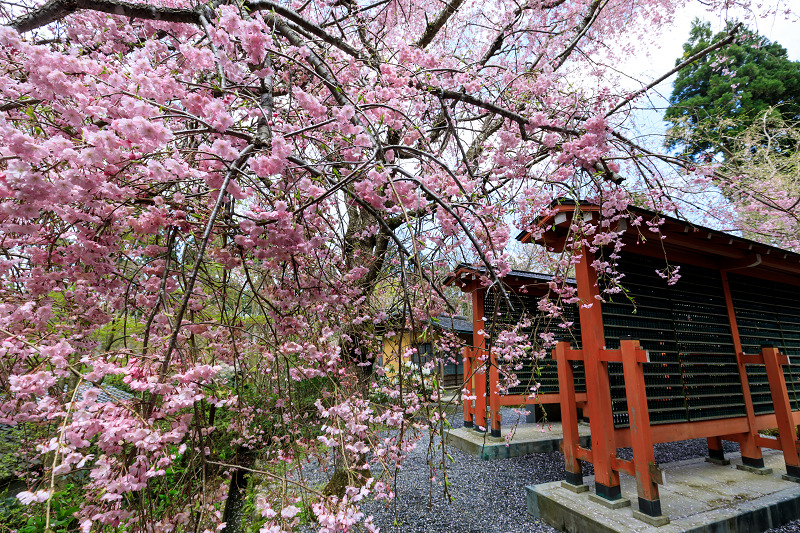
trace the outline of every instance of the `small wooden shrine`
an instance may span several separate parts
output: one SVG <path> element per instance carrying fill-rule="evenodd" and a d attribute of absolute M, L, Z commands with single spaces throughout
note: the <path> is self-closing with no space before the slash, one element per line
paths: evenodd
<path fill-rule="evenodd" d="M 787 478 L 800 482 L 798 427 L 800 415 L 800 255 L 637 208 L 630 208 L 630 218 L 613 223 L 625 245 L 616 261 L 625 291 L 600 297 L 607 280 L 599 279 L 591 263 L 611 252 L 600 247 L 595 253 L 584 246 L 574 274 L 579 304 L 563 307 L 566 318 L 542 325 L 540 331 L 552 332 L 559 341 L 550 359 L 543 361 L 530 380 L 538 382 L 537 401 L 561 405 L 567 484 L 583 489 L 582 460 L 593 463 L 597 496 L 611 503 L 621 497 L 619 472 L 636 477 L 640 512 L 652 518 L 662 515 L 658 489 L 662 473 L 654 462 L 653 444 L 706 437 L 711 461 L 724 461 L 722 440 L 734 441 L 740 444 L 743 466 L 756 471 L 764 466 L 762 448 L 778 449 L 784 453 Z M 492 351 L 493 333 L 525 316 L 545 320 L 536 303 L 550 292 L 550 276 L 514 271 L 503 280 L 512 308 L 493 286 L 486 288 L 477 269 L 462 265 L 448 280 L 473 296 L 473 345 L 465 350 L 464 382 L 475 399 L 464 402 L 465 425 L 479 429 L 488 428 L 493 436 L 500 436 L 500 406 L 531 403 L 528 383 L 503 395 L 498 392 L 498 367 Z M 552 204 L 552 213 L 533 222 L 534 231 L 522 232 L 517 239 L 545 246 L 552 252 L 561 252 L 572 242 L 571 225 L 578 219 L 607 232 L 599 205 L 563 200 Z M 591 423 L 591 449 L 580 446 L 577 427 L 579 407 Z M 617 448 L 633 447 L 633 460 L 618 458 Z M 758 430 L 778 428 L 778 438 L 763 437 Z M 677 271 L 680 277 L 673 285 L 661 276 Z M 558 327 L 565 320 L 572 323 L 571 328 Z M 663 218 L 658 227 L 645 224 Z"/>

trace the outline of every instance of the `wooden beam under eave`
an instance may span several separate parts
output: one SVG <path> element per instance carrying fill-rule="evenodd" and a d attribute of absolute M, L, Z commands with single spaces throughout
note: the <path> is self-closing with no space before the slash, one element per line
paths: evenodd
<path fill-rule="evenodd" d="M 465 282 L 459 286 L 462 292 L 467 293 L 472 293 L 482 289 L 482 285 L 480 279 L 477 277 L 475 277 Z"/>
<path fill-rule="evenodd" d="M 684 248 L 672 246 L 668 239 L 655 244 L 630 242 L 627 235 L 623 240 L 626 246 L 623 249 L 623 253 L 626 252 L 670 261 L 680 263 L 717 270 L 719 265 L 717 260 L 713 256 L 709 256 L 692 251 L 689 251 Z"/>
<path fill-rule="evenodd" d="M 545 247 L 550 251 L 559 252 L 563 250 L 569 236 L 568 228 L 556 227 L 545 232 L 540 239 L 533 241 L 532 238 L 532 233 L 526 234 L 520 242 L 540 245 Z"/>
<path fill-rule="evenodd" d="M 738 258 L 724 258 L 697 250 L 688 250 L 684 247 L 678 246 L 668 238 L 657 244 L 631 242 L 627 234 L 623 241 L 626 245 L 622 251 L 661 259 L 665 258 L 672 262 L 682 263 L 714 270 L 731 270 L 724 265 L 737 261 L 741 264 L 752 260 L 752 253 Z M 800 263 L 794 263 L 789 260 L 780 260 L 762 256 L 762 262 L 755 267 L 735 269 L 734 274 L 745 275 L 761 279 L 796 285 L 800 285 Z"/>
<path fill-rule="evenodd" d="M 762 258 L 761 254 L 753 254 L 740 259 L 734 260 L 732 259 L 720 260 L 720 270 L 729 271 L 734 270 L 751 268 L 759 266 L 762 262 Z"/>
<path fill-rule="evenodd" d="M 794 286 L 800 286 L 800 274 L 796 274 L 793 272 L 787 272 L 785 269 L 777 270 L 770 268 L 766 268 L 763 264 L 756 268 L 741 269 L 731 272 L 732 274 L 746 276 L 763 280 L 777 282 Z"/>
<path fill-rule="evenodd" d="M 738 273 L 750 275 L 749 272 L 754 271 L 765 271 L 774 270 L 780 272 L 792 274 L 796 276 L 800 276 L 800 262 L 795 262 L 788 260 L 783 260 L 776 257 L 766 257 L 762 256 L 762 262 L 758 269 L 752 269 L 737 271 Z M 775 278 L 776 281 L 783 281 L 783 278 Z"/>
<path fill-rule="evenodd" d="M 545 228 L 544 233 L 546 234 L 560 227 L 562 228 L 570 226 L 576 212 L 585 213 L 593 213 L 602 211 L 600 206 L 588 204 L 584 205 L 576 204 L 560 204 L 552 207 L 554 213 L 538 218 L 534 223 L 537 228 Z M 531 242 L 532 236 L 532 232 L 527 232 L 523 237 L 518 240 L 523 243 Z M 566 215 L 561 221 L 561 215 Z"/>
<path fill-rule="evenodd" d="M 647 242 L 664 243 L 668 243 L 673 247 L 682 248 L 707 255 L 737 259 L 741 259 L 748 255 L 744 251 L 726 246 L 719 245 L 718 243 L 711 242 L 701 233 L 697 238 L 691 235 L 672 233 L 653 233 Z M 661 235 L 666 235 L 666 239 L 661 239 Z"/>
<path fill-rule="evenodd" d="M 523 283 L 518 281 L 514 282 L 507 282 L 504 277 L 503 282 L 504 288 L 511 294 L 533 297 L 538 298 L 547 296 L 551 293 L 549 286 L 546 282 L 538 283 Z"/>
<path fill-rule="evenodd" d="M 453 272 L 446 277 L 443 284 L 445 286 L 455 285 L 465 292 L 467 292 L 466 288 L 471 282 L 475 280 L 477 276 L 477 272 L 467 268 L 462 267 Z"/>

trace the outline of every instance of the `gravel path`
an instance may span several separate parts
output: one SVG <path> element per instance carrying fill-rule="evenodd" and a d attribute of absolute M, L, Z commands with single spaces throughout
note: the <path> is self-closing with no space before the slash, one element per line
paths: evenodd
<path fill-rule="evenodd" d="M 558 452 L 531 455 L 523 457 L 485 461 L 449 446 L 447 450 L 455 461 L 447 468 L 453 502 L 443 501 L 441 480 L 437 479 L 432 488 L 426 461 L 426 438 L 420 444 L 405 464 L 398 478 L 398 498 L 396 502 L 369 502 L 363 509 L 374 516 L 374 523 L 387 533 L 555 533 L 556 529 L 527 514 L 524 489 L 526 485 L 560 480 L 564 478 L 563 456 Z M 675 443 L 655 445 L 655 457 L 657 464 L 707 455 L 705 438 Z M 770 530 L 770 533 L 800 533 L 800 519 L 782 527 Z M 461 412 L 450 418 L 454 427 L 461 427 Z M 738 445 L 725 442 L 725 452 L 738 451 Z M 510 411 L 504 414 L 504 420 L 516 420 L 517 415 Z M 591 465 L 586 465 L 584 472 L 591 475 Z M 620 455 L 625 456 L 630 450 L 622 450 Z"/>

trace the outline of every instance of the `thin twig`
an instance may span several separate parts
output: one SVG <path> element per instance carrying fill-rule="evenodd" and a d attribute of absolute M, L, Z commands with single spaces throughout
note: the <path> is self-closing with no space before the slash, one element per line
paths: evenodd
<path fill-rule="evenodd" d="M 735 25 L 726 35 L 726 37 L 695 54 L 679 64 L 677 66 L 639 90 L 631 94 L 616 106 L 606 113 L 606 117 L 610 116 L 632 100 L 651 89 L 674 74 L 708 54 L 732 42 L 742 25 L 741 21 Z"/>
<path fill-rule="evenodd" d="M 177 346 L 177 339 L 181 328 L 183 317 L 193 294 L 193 290 L 202 262 L 203 257 L 213 229 L 215 221 L 219 213 L 229 185 L 235 171 L 248 160 L 255 149 L 255 145 L 250 144 L 240 154 L 226 174 L 203 234 L 192 271 L 186 287 L 183 300 L 176 314 L 175 324 L 161 368 L 160 375 L 161 381 L 165 378 L 172 354 Z M 153 408 L 157 395 L 152 395 L 146 414 L 149 415 Z"/>

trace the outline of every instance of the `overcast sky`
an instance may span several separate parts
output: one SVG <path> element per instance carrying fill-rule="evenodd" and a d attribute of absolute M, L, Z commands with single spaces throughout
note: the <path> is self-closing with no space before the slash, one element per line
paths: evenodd
<path fill-rule="evenodd" d="M 726 19 L 735 20 L 742 20 L 749 28 L 754 29 L 772 41 L 777 41 L 787 49 L 790 59 L 796 60 L 800 59 L 800 33 L 797 23 L 774 17 L 745 20 L 742 12 L 716 13 L 709 12 L 699 2 L 695 1 L 679 12 L 673 25 L 670 30 L 665 32 L 662 40 L 661 53 L 653 54 L 654 61 L 652 65 L 654 73 L 664 72 L 673 66 L 675 58 L 682 54 L 682 45 L 688 36 L 692 20 L 696 17 L 712 23 L 712 28 L 715 32 L 721 30 L 724 26 Z"/>
<path fill-rule="evenodd" d="M 725 26 L 725 20 L 742 20 L 749 28 L 754 29 L 772 41 L 776 41 L 786 48 L 790 59 L 800 61 L 800 22 L 787 20 L 779 17 L 757 18 L 745 17 L 743 12 L 711 13 L 699 1 L 695 0 L 678 13 L 673 24 L 664 30 L 659 40 L 659 47 L 640 57 L 632 57 L 620 70 L 638 77 L 641 82 L 646 83 L 669 71 L 674 65 L 676 59 L 683 54 L 682 46 L 688 37 L 692 21 L 696 18 L 711 22 L 715 33 Z M 659 107 L 665 106 L 667 101 L 658 99 L 658 93 L 668 99 L 674 76 L 659 84 L 651 98 L 652 104 Z M 661 130 L 660 119 L 663 110 L 659 113 L 646 113 L 639 122 L 646 129 L 650 129 L 643 123 L 649 123 L 649 127 Z M 640 87 L 640 84 L 632 83 L 631 88 Z"/>

